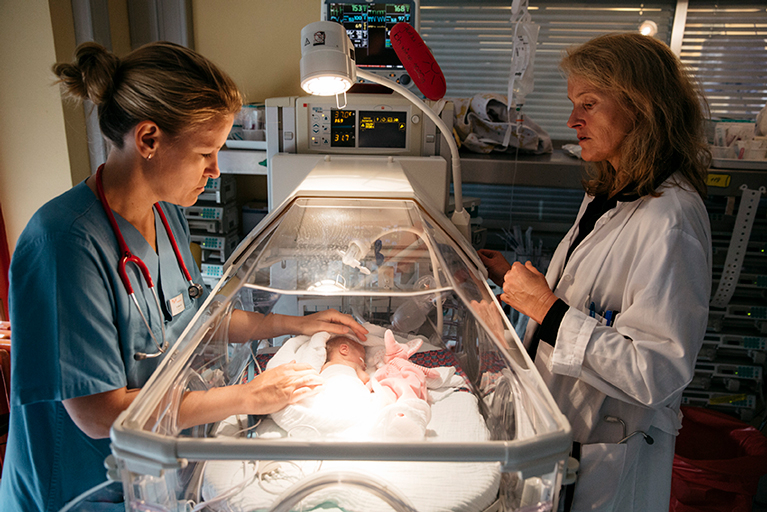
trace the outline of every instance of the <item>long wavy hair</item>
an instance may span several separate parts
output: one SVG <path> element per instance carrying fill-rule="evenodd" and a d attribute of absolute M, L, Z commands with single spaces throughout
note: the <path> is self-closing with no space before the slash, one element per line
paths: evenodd
<path fill-rule="evenodd" d="M 605 34 L 569 50 L 559 65 L 566 75 L 579 77 L 603 92 L 613 95 L 634 118 L 633 127 L 621 143 L 620 172 L 628 176 L 637 195 L 661 195 L 657 188 L 665 178 L 678 171 L 683 177 L 703 198 L 706 194 L 706 179 L 711 156 L 705 137 L 705 120 L 708 114 L 708 104 L 694 80 L 668 46 L 653 38 L 636 33 Z M 616 169 L 607 161 L 592 163 L 589 178 L 583 182 L 587 192 L 592 195 L 610 192 L 616 181 Z"/>
<path fill-rule="evenodd" d="M 242 98 L 233 80 L 205 57 L 187 48 L 173 43 L 161 41 L 144 45 L 121 59 L 102 46 L 92 42 L 83 43 L 76 49 L 74 62 L 54 64 L 53 68 L 64 97 L 77 100 L 90 99 L 97 107 L 100 128 L 105 137 L 118 148 L 122 148 L 125 135 L 142 120 L 151 120 L 172 137 L 176 137 L 203 124 L 238 112 L 242 104 Z"/>

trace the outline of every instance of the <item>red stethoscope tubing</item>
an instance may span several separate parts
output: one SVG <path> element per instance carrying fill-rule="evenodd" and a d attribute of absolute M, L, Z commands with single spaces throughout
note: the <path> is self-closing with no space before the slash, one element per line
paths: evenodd
<path fill-rule="evenodd" d="M 126 270 L 126 264 L 131 263 L 137 266 L 144 278 L 148 288 L 152 291 L 161 319 L 163 316 L 159 298 L 155 289 L 153 281 L 146 265 L 140 258 L 132 253 L 126 243 L 107 200 L 103 189 L 102 176 L 104 164 L 98 167 L 96 175 L 96 186 L 99 199 L 106 214 L 118 242 L 119 248 L 122 255 L 118 267 L 118 273 L 129 296 L 135 305 L 159 352 L 153 354 L 139 353 L 134 354 L 135 360 L 140 360 L 159 356 L 169 347 L 165 335 L 164 322 L 161 320 L 161 324 L 163 343 L 160 344 L 152 331 L 145 316 L 140 307 Z M 158 203 L 154 203 L 154 208 L 160 216 L 180 268 L 189 285 L 189 293 L 192 300 L 202 293 L 202 287 L 193 283 L 191 277 L 180 253 L 174 236 L 162 209 Z"/>
<path fill-rule="evenodd" d="M 103 163 L 98 169 L 96 175 L 96 184 L 99 198 L 117 239 L 120 250 L 123 256 L 120 261 L 120 265 L 118 271 L 121 279 L 125 287 L 129 294 L 133 294 L 133 289 L 125 269 L 127 263 L 132 262 L 139 268 L 149 288 L 153 288 L 154 286 L 151 276 L 144 262 L 138 257 L 132 254 L 124 239 L 104 193 L 102 179 L 101 175 L 104 165 Z M 192 279 L 180 253 L 177 243 L 163 211 L 159 203 L 155 203 L 154 208 L 158 212 L 171 244 L 179 266 L 185 278 L 190 285 L 193 285 Z"/>

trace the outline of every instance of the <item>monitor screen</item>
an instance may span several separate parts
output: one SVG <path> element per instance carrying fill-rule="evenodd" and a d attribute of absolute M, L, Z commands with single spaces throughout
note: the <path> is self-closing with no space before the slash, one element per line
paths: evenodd
<path fill-rule="evenodd" d="M 389 34 L 392 27 L 399 22 L 406 22 L 418 29 L 417 22 L 416 3 L 412 1 L 388 2 L 373 2 L 348 0 L 346 1 L 327 1 L 326 6 L 326 19 L 340 23 L 346 28 L 347 33 L 355 48 L 357 65 L 363 68 L 400 70 L 404 69 L 391 45 Z"/>
<path fill-rule="evenodd" d="M 407 141 L 407 112 L 379 111 L 359 111 L 359 147 L 364 148 L 405 148 Z"/>
<path fill-rule="evenodd" d="M 361 110 L 331 109 L 330 144 L 331 148 L 388 148 L 407 149 L 407 111 L 399 111 Z"/>
<path fill-rule="evenodd" d="M 356 112 L 352 110 L 333 109 L 331 113 L 332 122 L 331 127 L 331 147 L 356 147 L 355 137 L 356 127 Z"/>

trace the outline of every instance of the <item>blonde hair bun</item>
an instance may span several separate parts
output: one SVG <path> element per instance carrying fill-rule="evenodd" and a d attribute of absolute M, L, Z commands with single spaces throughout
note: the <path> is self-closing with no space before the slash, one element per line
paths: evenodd
<path fill-rule="evenodd" d="M 103 104 L 111 93 L 113 89 L 115 75 L 120 64 L 120 59 L 101 45 L 91 42 L 80 45 L 76 51 L 74 63 L 62 63 L 53 65 L 53 71 L 59 78 L 63 95 L 70 98 L 80 100 L 88 99 L 97 105 Z"/>

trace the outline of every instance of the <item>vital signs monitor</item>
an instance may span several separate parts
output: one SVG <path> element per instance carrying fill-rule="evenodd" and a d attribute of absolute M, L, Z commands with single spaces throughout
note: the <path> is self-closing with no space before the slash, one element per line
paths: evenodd
<path fill-rule="evenodd" d="M 416 30 L 420 30 L 419 15 L 420 0 L 385 2 L 372 2 L 364 0 L 323 0 L 322 11 L 322 20 L 334 21 L 342 24 L 355 48 L 356 62 L 357 66 L 365 70 L 385 77 L 405 86 L 410 86 L 413 82 L 392 47 L 389 34 L 392 27 L 399 22 L 410 23 Z"/>

